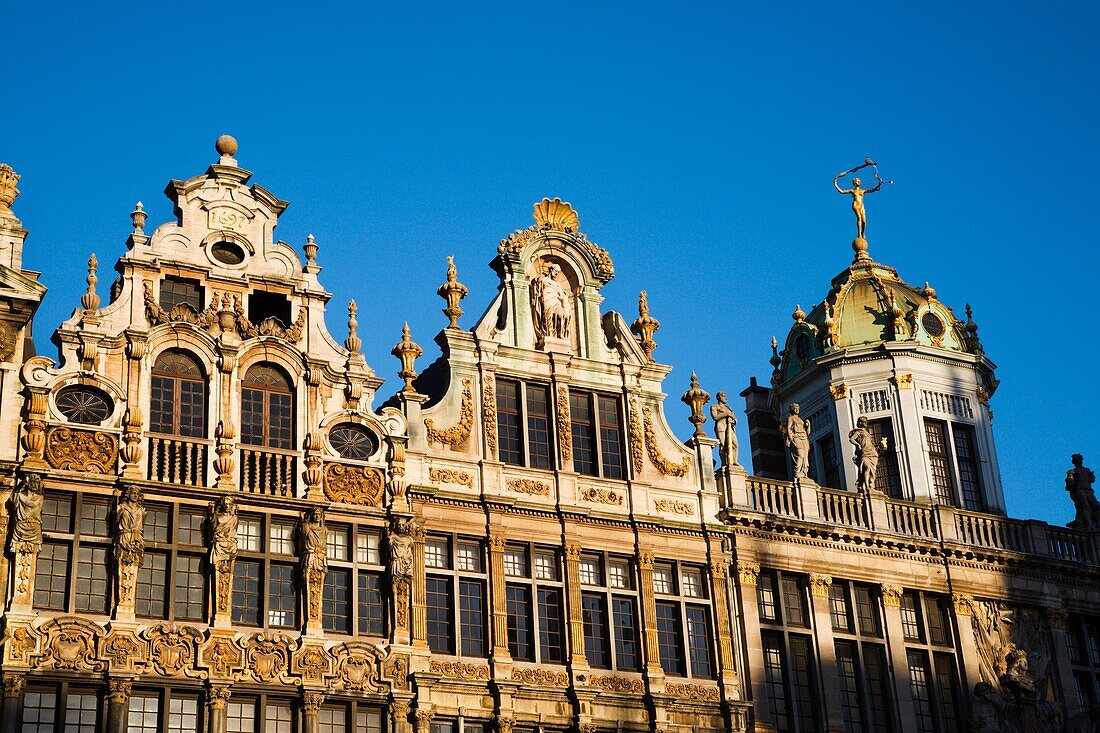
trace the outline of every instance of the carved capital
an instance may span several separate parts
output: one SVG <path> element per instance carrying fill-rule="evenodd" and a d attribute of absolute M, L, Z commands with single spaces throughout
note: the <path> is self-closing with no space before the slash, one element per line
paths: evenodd
<path fill-rule="evenodd" d="M 117 704 L 128 704 L 131 695 L 132 687 L 132 683 L 131 679 L 112 678 L 108 680 L 107 698 L 110 703 Z"/>
<path fill-rule="evenodd" d="M 912 390 L 913 386 L 913 378 L 912 374 L 897 374 L 892 378 L 899 390 Z"/>
<path fill-rule="evenodd" d="M 728 563 L 723 560 L 715 560 L 710 563 L 711 572 L 714 578 L 719 579 L 725 579 L 728 574 Z"/>
<path fill-rule="evenodd" d="M 303 695 L 303 709 L 307 715 L 317 715 L 325 699 L 324 693 L 316 692 L 305 692 Z"/>
<path fill-rule="evenodd" d="M 900 607 L 901 600 L 904 590 L 902 586 L 893 584 L 881 584 L 881 592 L 884 606 Z"/>
<path fill-rule="evenodd" d="M 640 569 L 645 570 L 652 571 L 654 564 L 654 553 L 643 551 L 638 554 Z"/>
<path fill-rule="evenodd" d="M 494 552 L 503 552 L 506 545 L 506 538 L 501 535 L 490 535 L 489 542 L 490 550 Z"/>
<path fill-rule="evenodd" d="M 17 699 L 21 697 L 25 688 L 26 679 L 25 675 L 19 674 L 5 674 L 3 677 L 3 695 L 4 699 Z"/>
<path fill-rule="evenodd" d="M 1045 614 L 1048 625 L 1051 629 L 1058 630 L 1065 630 L 1066 628 L 1068 613 L 1066 608 L 1062 607 L 1058 608 L 1045 608 Z"/>
<path fill-rule="evenodd" d="M 207 691 L 206 700 L 208 707 L 212 710 L 222 710 L 226 709 L 228 701 L 231 696 L 231 691 L 228 687 L 210 686 Z"/>
<path fill-rule="evenodd" d="M 972 616 L 974 612 L 974 599 L 972 595 L 960 593 L 952 593 L 952 602 L 957 616 Z"/>
<path fill-rule="evenodd" d="M 809 578 L 810 586 L 812 595 L 818 597 L 828 597 L 830 588 L 833 581 L 832 577 L 828 575 L 816 573 L 810 573 Z"/>
<path fill-rule="evenodd" d="M 761 567 L 759 563 L 748 561 L 738 561 L 736 566 L 740 584 L 750 586 L 756 586 Z"/>
<path fill-rule="evenodd" d="M 565 548 L 566 560 L 575 561 L 579 560 L 582 549 L 581 545 L 573 543 L 565 544 Z"/>
<path fill-rule="evenodd" d="M 830 393 L 835 401 L 839 401 L 848 397 L 849 390 L 846 384 L 841 383 L 829 386 Z"/>

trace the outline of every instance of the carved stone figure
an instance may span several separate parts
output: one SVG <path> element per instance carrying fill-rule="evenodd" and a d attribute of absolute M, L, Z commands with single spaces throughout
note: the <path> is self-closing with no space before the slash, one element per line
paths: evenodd
<path fill-rule="evenodd" d="M 859 491 L 868 492 L 875 488 L 875 480 L 879 458 L 878 447 L 873 435 L 869 429 L 869 420 L 865 417 L 859 417 L 857 421 L 857 427 L 848 434 L 849 442 L 855 446 L 853 461 L 858 467 L 859 471 L 856 487 Z"/>
<path fill-rule="evenodd" d="M 1071 458 L 1074 467 L 1067 472 L 1065 483 L 1076 510 L 1076 519 L 1067 525 L 1076 529 L 1089 530 L 1095 530 L 1100 529 L 1100 504 L 1097 500 L 1093 487 L 1095 476 L 1094 472 L 1083 465 L 1083 456 L 1075 453 Z"/>
<path fill-rule="evenodd" d="M 310 508 L 301 526 L 302 544 L 304 555 L 304 566 L 307 572 L 318 572 L 323 573 L 327 571 L 327 531 L 322 510 L 318 508 Z"/>
<path fill-rule="evenodd" d="M 969 719 L 971 733 L 1004 733 L 1007 728 L 1006 713 L 1007 703 L 997 694 L 989 683 L 981 682 L 974 687 Z"/>
<path fill-rule="evenodd" d="M 126 488 L 117 506 L 116 512 L 117 532 L 115 547 L 115 556 L 121 566 L 140 564 L 145 548 L 143 529 L 146 512 L 142 493 L 138 487 L 131 486 Z"/>
<path fill-rule="evenodd" d="M 42 542 L 42 514 L 43 500 L 41 478 L 39 474 L 29 473 L 24 476 L 20 489 L 11 498 L 14 521 L 10 547 L 13 552 L 35 552 Z"/>
<path fill-rule="evenodd" d="M 411 577 L 413 569 L 414 546 L 413 527 L 412 520 L 407 518 L 394 518 L 389 535 L 390 569 L 393 579 L 406 579 Z"/>
<path fill-rule="evenodd" d="M 213 518 L 213 526 L 210 559 L 213 566 L 219 570 L 235 560 L 238 549 L 237 529 L 238 523 L 236 504 L 232 496 L 224 496 L 218 501 Z"/>
<path fill-rule="evenodd" d="M 799 404 L 795 403 L 790 406 L 788 416 L 781 425 L 786 445 L 790 451 L 792 465 L 793 477 L 796 481 L 808 477 L 809 459 L 809 435 L 811 431 L 810 421 L 801 417 Z"/>
<path fill-rule="evenodd" d="M 566 339 L 570 338 L 572 318 L 569 292 L 556 279 L 561 270 L 558 265 L 550 263 L 540 275 L 531 281 L 531 300 L 532 314 L 538 343 L 542 343 L 545 338 Z"/>
<path fill-rule="evenodd" d="M 712 419 L 714 423 L 715 436 L 718 442 L 718 450 L 720 462 L 723 467 L 737 465 L 738 457 L 738 442 L 735 428 L 737 421 L 733 411 L 727 401 L 727 395 L 723 390 L 716 394 L 716 402 L 710 409 Z"/>

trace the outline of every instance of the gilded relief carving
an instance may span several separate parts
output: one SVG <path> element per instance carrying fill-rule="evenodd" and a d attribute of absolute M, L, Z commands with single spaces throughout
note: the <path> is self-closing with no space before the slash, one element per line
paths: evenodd
<path fill-rule="evenodd" d="M 590 685 L 608 692 L 627 694 L 637 694 L 639 695 L 644 693 L 644 684 L 641 679 L 615 676 L 608 676 L 592 675 L 589 680 Z"/>
<path fill-rule="evenodd" d="M 16 625 L 9 622 L 4 639 L 4 664 L 12 664 L 29 665 L 32 657 L 37 650 L 40 636 L 30 625 Z"/>
<path fill-rule="evenodd" d="M 666 693 L 674 696 L 679 699 L 695 702 L 718 702 L 720 699 L 719 689 L 717 687 L 686 683 L 667 683 L 665 689 Z"/>
<path fill-rule="evenodd" d="M 572 444 L 571 421 L 569 405 L 569 392 L 567 387 L 559 386 L 557 391 L 556 404 L 556 428 L 560 457 L 563 466 L 568 466 L 572 459 Z"/>
<path fill-rule="evenodd" d="M 219 635 L 211 638 L 203 645 L 199 652 L 201 663 L 210 669 L 211 675 L 220 678 L 233 678 L 243 671 L 244 665 L 244 654 L 233 638 Z"/>
<path fill-rule="evenodd" d="M 643 466 L 643 438 L 639 415 L 638 401 L 636 396 L 632 394 L 629 399 L 628 424 L 629 441 L 632 463 L 636 471 L 640 471 Z"/>
<path fill-rule="evenodd" d="M 432 660 L 429 664 L 429 673 L 445 677 L 469 680 L 489 680 L 489 674 L 488 665 L 457 662 L 447 662 Z"/>
<path fill-rule="evenodd" d="M 458 446 L 466 442 L 471 432 L 474 417 L 473 412 L 472 379 L 467 378 L 462 381 L 463 387 L 461 397 L 459 416 L 459 422 L 443 430 L 436 427 L 432 418 L 426 418 L 424 422 L 429 443 L 438 443 L 443 445 Z"/>
<path fill-rule="evenodd" d="M 48 429 L 46 435 L 45 458 L 49 465 L 56 469 L 101 474 L 114 474 L 118 453 L 118 441 L 115 436 L 107 433 L 80 430 L 64 427 L 53 427 Z"/>
<path fill-rule="evenodd" d="M 663 456 L 658 445 L 655 431 L 649 406 L 644 406 L 643 411 L 643 418 L 645 446 L 651 462 L 662 475 L 681 477 L 686 474 L 690 466 L 690 459 L 686 458 L 680 463 L 674 463 Z"/>
<path fill-rule="evenodd" d="M 549 484 L 537 480 L 522 478 L 517 478 L 513 479 L 507 479 L 506 484 L 508 490 L 519 493 L 540 496 L 547 496 L 551 493 L 551 488 Z"/>
<path fill-rule="evenodd" d="M 335 660 L 335 674 L 337 680 L 345 690 L 360 692 L 374 692 L 383 693 L 388 692 L 388 685 L 381 682 L 379 677 L 381 654 L 374 646 L 364 642 L 348 642 L 335 647 L 330 651 Z"/>
<path fill-rule="evenodd" d="M 451 484 L 467 486 L 469 488 L 473 488 L 473 478 L 468 472 L 453 469 L 433 468 L 429 468 L 429 482 L 437 484 Z"/>
<path fill-rule="evenodd" d="M 495 381 L 492 374 L 485 374 L 482 399 L 483 417 L 483 428 L 485 436 L 489 459 L 495 460 L 497 456 L 497 412 L 495 394 Z"/>
<path fill-rule="evenodd" d="M 512 668 L 511 680 L 526 684 L 550 687 L 568 687 L 569 677 L 565 672 L 559 672 L 538 668 Z"/>
<path fill-rule="evenodd" d="M 695 507 L 692 503 L 662 498 L 654 501 L 655 510 L 659 513 L 668 513 L 689 516 L 695 514 Z"/>
<path fill-rule="evenodd" d="M 305 644 L 292 656 L 291 665 L 292 674 L 302 677 L 304 683 L 311 683 L 322 684 L 332 673 L 332 659 L 321 644 Z"/>
<path fill-rule="evenodd" d="M 150 645 L 150 660 L 155 671 L 162 676 L 174 676 L 185 673 L 189 676 L 195 676 L 196 647 L 203 637 L 198 629 L 188 626 L 177 627 L 173 625 L 161 624 L 146 630 L 144 634 Z"/>
<path fill-rule="evenodd" d="M 39 668 L 50 669 L 92 671 L 104 671 L 106 664 L 98 660 L 95 652 L 97 636 L 101 635 L 101 629 L 93 623 L 72 617 L 58 619 L 51 619 L 39 629 L 45 636 L 44 653 L 34 666 Z"/>
<path fill-rule="evenodd" d="M 353 466 L 328 461 L 325 465 L 324 484 L 324 494 L 330 501 L 367 506 L 381 506 L 383 496 L 384 478 L 382 472 L 375 468 L 363 466 Z"/>
<path fill-rule="evenodd" d="M 280 634 L 273 634 L 257 633 L 247 643 L 245 650 L 245 665 L 248 670 L 257 681 L 264 683 L 270 682 L 286 674 L 289 668 L 290 650 L 293 643 L 288 637 Z"/>
<path fill-rule="evenodd" d="M 588 486 L 580 490 L 580 496 L 582 500 L 594 503 L 617 506 L 621 506 L 624 501 L 623 495 L 609 488 L 597 487 Z"/>

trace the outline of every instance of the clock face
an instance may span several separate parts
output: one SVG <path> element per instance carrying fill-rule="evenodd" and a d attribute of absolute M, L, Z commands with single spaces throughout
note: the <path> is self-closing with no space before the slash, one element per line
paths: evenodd
<path fill-rule="evenodd" d="M 926 333 L 933 338 L 939 338 L 944 335 L 946 328 L 943 320 L 931 311 L 926 311 L 921 318 L 922 325 Z"/>

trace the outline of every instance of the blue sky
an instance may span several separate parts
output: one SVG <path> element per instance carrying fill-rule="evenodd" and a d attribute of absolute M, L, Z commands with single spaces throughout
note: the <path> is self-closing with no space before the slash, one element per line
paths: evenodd
<path fill-rule="evenodd" d="M 1010 513 L 1063 523 L 1073 516 L 1063 479 L 1073 451 L 1100 469 L 1094 308 L 1097 277 L 1098 57 L 1094 40 L 1100 8 L 1097 3 L 740 4 L 728 3 L 432 4 L 417 2 L 354 6 L 271 2 L 259 4 L 16 4 L 6 11 L 5 115 L 0 116 L 0 158 L 24 176 L 15 209 L 31 232 L 25 265 L 42 271 L 50 291 L 37 319 L 39 349 L 52 354 L 47 335 L 78 303 L 89 251 L 108 264 L 121 253 L 134 201 L 143 200 L 153 226 L 172 216 L 162 190 L 169 179 L 195 176 L 216 158 L 211 143 L 223 131 L 239 138 L 241 165 L 255 172 L 254 180 L 292 203 L 276 234 L 294 245 L 315 233 L 324 283 L 334 294 L 328 324 L 342 339 L 345 301 L 356 298 L 368 362 L 393 385 L 397 363 L 388 353 L 406 319 L 432 358 L 432 336 L 445 324 L 435 292 L 451 253 L 470 292 L 463 324 L 470 327 L 496 291 L 488 264 L 502 235 L 530 224 L 532 202 L 550 195 L 573 202 L 588 236 L 610 250 L 618 275 L 605 289 L 606 306 L 632 319 L 642 287 L 661 326 L 656 357 L 676 367 L 667 383 L 670 419 L 684 438 L 691 433 L 679 397 L 694 369 L 708 391 L 740 392 L 752 374 L 768 380 L 769 337 L 786 333 L 793 305 L 817 303 L 851 257 L 852 217 L 848 203 L 831 189 L 831 176 L 871 155 L 897 184 L 868 199 L 870 252 L 914 284 L 929 280 L 950 306 L 972 302 L 986 352 L 999 365 L 994 425 Z"/>

